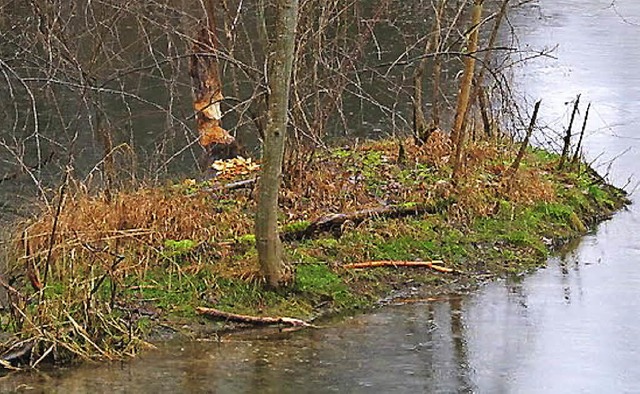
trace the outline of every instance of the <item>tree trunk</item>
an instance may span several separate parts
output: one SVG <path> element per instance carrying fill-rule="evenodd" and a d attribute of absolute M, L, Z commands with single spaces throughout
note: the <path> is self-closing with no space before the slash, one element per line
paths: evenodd
<path fill-rule="evenodd" d="M 465 136 L 463 126 L 465 116 L 469 102 L 475 66 L 475 53 L 477 50 L 478 43 L 479 27 L 481 20 L 483 0 L 475 0 L 473 9 L 470 35 L 468 41 L 467 56 L 465 59 L 465 66 L 457 101 L 457 108 L 455 118 L 454 127 L 452 131 L 452 140 L 454 145 L 455 153 L 453 158 L 454 178 L 458 177 L 462 163 L 462 152 Z"/>
<path fill-rule="evenodd" d="M 440 125 L 440 95 L 441 75 L 442 55 L 436 55 L 433 60 L 432 81 L 432 100 L 431 123 L 431 128 L 434 130 L 439 129 Z M 442 36 L 441 38 L 442 22 L 446 4 L 446 0 L 441 0 L 435 13 L 435 21 L 436 21 L 433 32 L 434 36 L 434 44 L 433 48 L 435 52 L 440 52 L 442 49 Z"/>
<path fill-rule="evenodd" d="M 294 52 L 295 32 L 298 10 L 298 0 L 274 0 L 275 11 L 274 32 L 270 40 L 267 70 L 269 93 L 267 115 L 267 124 L 263 143 L 262 174 L 258 183 L 258 195 L 255 230 L 256 234 L 256 243 L 261 270 L 268 285 L 274 287 L 279 287 L 283 282 L 284 266 L 281 242 L 278 233 L 278 192 L 280 184 L 286 132 L 290 85 Z"/>
<path fill-rule="evenodd" d="M 215 9 L 214 0 L 206 0 L 205 6 L 207 25 L 200 29 L 194 40 L 190 71 L 194 93 L 194 100 L 193 104 L 196 111 L 196 118 L 200 144 L 206 151 L 205 165 L 207 166 L 217 159 L 226 159 L 234 157 L 238 154 L 238 146 L 236 140 L 222 126 L 222 118 L 221 103 L 223 99 L 221 79 L 216 51 L 219 46 L 217 37 L 215 21 Z"/>

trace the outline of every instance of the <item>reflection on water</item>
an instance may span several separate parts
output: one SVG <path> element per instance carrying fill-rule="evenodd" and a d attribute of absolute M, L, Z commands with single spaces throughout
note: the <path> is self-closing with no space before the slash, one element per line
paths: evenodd
<path fill-rule="evenodd" d="M 108 366 L 88 366 L 50 374 L 8 376 L 0 381 L 0 391 L 31 387 L 34 392 L 307 392 L 478 392 L 487 393 L 568 392 L 636 392 L 640 386 L 640 266 L 640 224 L 636 205 L 604 224 L 563 261 L 551 261 L 548 268 L 526 278 L 489 284 L 473 295 L 436 302 L 383 308 L 373 313 L 329 324 L 326 328 L 289 333 L 236 335 L 219 342 L 168 343 L 132 362 Z M 612 164 L 611 178 L 620 185 L 639 170 L 640 80 L 636 66 L 640 61 L 639 26 L 632 21 L 640 21 L 640 3 L 629 0 L 617 0 L 618 10 L 611 8 L 611 0 L 569 1 L 543 0 L 511 20 L 520 31 L 523 43 L 535 47 L 559 45 L 556 59 L 540 60 L 524 70 L 522 77 L 527 95 L 543 99 L 543 121 L 557 128 L 566 123 L 567 102 L 580 92 L 585 102 L 594 102 L 585 152 L 603 162 L 629 150 Z"/>

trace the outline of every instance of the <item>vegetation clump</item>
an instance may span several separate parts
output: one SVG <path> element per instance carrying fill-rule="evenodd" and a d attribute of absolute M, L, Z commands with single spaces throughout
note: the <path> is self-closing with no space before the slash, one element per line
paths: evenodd
<path fill-rule="evenodd" d="M 204 322 L 195 309 L 204 305 L 226 311 L 255 315 L 288 316 L 310 320 L 322 315 L 372 306 L 382 297 L 411 285 L 431 294 L 452 291 L 490 277 L 522 273 L 542 266 L 555 246 L 581 235 L 627 202 L 622 191 L 607 185 L 586 165 L 557 170 L 559 156 L 534 148 L 528 148 L 518 173 L 507 172 L 519 148 L 506 140 L 470 142 L 464 157 L 465 165 L 455 182 L 452 177 L 451 150 L 448 137 L 436 131 L 423 147 L 403 140 L 404 160 L 398 160 L 398 141 L 375 141 L 359 147 L 337 149 L 318 156 L 298 176 L 289 178 L 281 191 L 282 231 L 292 283 L 284 289 L 266 290 L 260 279 L 255 240 L 252 229 L 255 202 L 252 188 L 229 188 L 215 179 L 205 182 L 186 181 L 158 187 L 147 186 L 105 195 L 91 195 L 77 187 L 60 197 L 60 207 L 46 210 L 15 233 L 13 264 L 5 277 L 10 306 L 2 317 L 3 327 L 13 335 L 3 344 L 4 355 L 29 348 L 27 362 L 34 366 L 44 359 L 111 359 L 132 355 L 145 344 L 155 326 L 181 327 Z M 440 260 L 452 273 L 419 268 L 382 267 L 359 270 L 345 268 L 347 264 L 378 261 L 427 261 Z M 328 214 L 344 214 L 344 221 L 331 231 L 298 238 L 286 238 L 290 232 L 303 232 Z M 349 213 L 399 206 L 403 215 L 373 214 L 349 221 Z M 427 213 L 410 210 L 426 204 L 438 208 Z"/>

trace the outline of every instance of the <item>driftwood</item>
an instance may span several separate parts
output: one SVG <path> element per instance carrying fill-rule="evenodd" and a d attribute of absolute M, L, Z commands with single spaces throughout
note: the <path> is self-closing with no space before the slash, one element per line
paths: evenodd
<path fill-rule="evenodd" d="M 202 307 L 197 307 L 196 310 L 199 314 L 215 319 L 221 319 L 227 321 L 261 326 L 278 325 L 285 325 L 295 327 L 314 327 L 311 324 L 299 319 L 284 317 L 264 317 L 244 315 L 231 313 L 212 308 Z"/>
<path fill-rule="evenodd" d="M 313 221 L 306 228 L 283 232 L 281 236 L 283 240 L 288 241 L 300 240 L 312 237 L 323 232 L 341 232 L 342 225 L 348 222 L 352 222 L 357 225 L 367 219 L 374 218 L 397 218 L 425 214 L 434 214 L 442 211 L 444 207 L 448 206 L 450 202 L 443 204 L 423 204 L 401 205 L 393 205 L 361 210 L 350 213 L 331 214 L 323 216 Z"/>
<path fill-rule="evenodd" d="M 459 274 L 461 271 L 456 270 L 449 268 L 443 266 L 444 262 L 440 260 L 426 261 L 391 261 L 386 260 L 382 261 L 373 261 L 349 264 L 346 264 L 341 267 L 348 269 L 358 269 L 382 267 L 411 267 L 428 268 L 439 272 Z"/>

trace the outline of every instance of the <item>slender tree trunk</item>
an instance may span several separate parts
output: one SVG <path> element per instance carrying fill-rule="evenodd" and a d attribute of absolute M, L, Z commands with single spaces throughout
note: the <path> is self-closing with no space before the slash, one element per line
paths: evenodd
<path fill-rule="evenodd" d="M 282 285 L 284 273 L 284 266 L 281 242 L 278 233 L 278 192 L 280 184 L 286 132 L 290 85 L 294 53 L 295 31 L 297 22 L 298 6 L 298 0 L 274 0 L 275 12 L 274 32 L 270 41 L 267 64 L 269 95 L 267 113 L 267 122 L 263 144 L 262 173 L 258 185 L 258 202 L 255 227 L 258 256 L 262 272 L 269 286 L 276 287 Z"/>
<path fill-rule="evenodd" d="M 488 50 L 486 51 L 482 61 L 482 65 L 475 79 L 475 86 L 474 93 L 471 95 L 469 104 L 467 109 L 467 113 L 469 112 L 469 108 L 473 106 L 476 100 L 478 99 L 486 137 L 491 137 L 491 126 L 488 112 L 486 110 L 486 101 L 484 89 L 484 82 L 485 74 L 488 69 L 494 53 L 493 48 L 497 39 L 500 28 L 508 10 L 510 0 L 503 0 L 500 8 L 496 16 L 495 20 L 487 46 Z"/>
<path fill-rule="evenodd" d="M 454 146 L 455 152 L 453 160 L 454 173 L 454 179 L 458 176 L 461 169 L 462 155 L 463 146 L 465 138 L 465 134 L 463 126 L 469 102 L 475 66 L 475 53 L 477 50 L 478 43 L 479 27 L 481 20 L 483 4 L 483 0 L 475 0 L 472 15 L 471 32 L 468 41 L 467 56 L 465 59 L 465 66 L 457 101 L 457 108 L 455 116 L 454 127 L 452 131 L 452 139 Z"/>
<path fill-rule="evenodd" d="M 440 68 L 440 56 L 436 55 L 434 59 L 434 79 L 433 84 L 434 88 L 432 108 L 432 120 L 431 125 L 428 125 L 423 111 L 423 77 L 426 70 L 428 59 L 427 55 L 432 51 L 439 51 L 440 42 L 441 19 L 444 3 L 442 0 L 437 8 L 434 7 L 435 15 L 432 30 L 429 38 L 425 46 L 424 57 L 418 64 L 413 76 L 414 89 L 413 106 L 413 116 L 414 138 L 416 144 L 420 145 L 426 142 L 429 138 L 431 133 L 439 127 L 439 113 L 438 109 Z"/>
<path fill-rule="evenodd" d="M 441 94 L 440 92 L 442 60 L 440 55 L 436 55 L 433 60 L 432 89 L 432 101 L 431 122 L 431 126 L 434 130 L 440 128 L 440 98 Z M 435 13 L 436 24 L 433 33 L 435 34 L 434 41 L 435 43 L 433 51 L 440 52 L 442 48 L 442 33 L 441 35 L 443 17 L 446 4 L 446 0 L 441 0 Z"/>
<path fill-rule="evenodd" d="M 567 159 L 570 152 L 571 144 L 572 130 L 575 118 L 579 108 L 581 94 L 578 94 L 574 103 L 574 106 L 571 115 L 570 121 L 563 140 L 564 144 L 559 164 L 557 169 L 562 169 Z"/>
<path fill-rule="evenodd" d="M 423 110 L 423 77 L 426 67 L 427 59 L 425 56 L 419 63 L 413 75 L 414 88 L 413 101 L 413 117 L 414 139 L 417 145 L 422 145 L 428 139 L 427 124 Z M 430 38 L 425 48 L 425 55 L 429 53 L 432 40 Z"/>
<path fill-rule="evenodd" d="M 529 141 L 533 132 L 537 118 L 541 102 L 539 99 L 535 104 L 533 113 L 527 132 L 516 157 L 514 161 L 510 167 L 508 171 L 514 177 L 518 170 L 527 148 L 529 144 Z"/>

